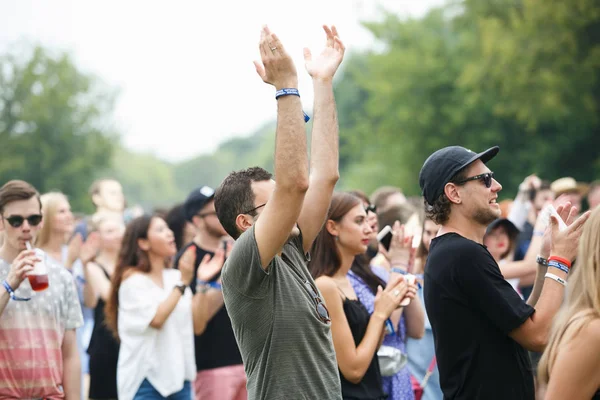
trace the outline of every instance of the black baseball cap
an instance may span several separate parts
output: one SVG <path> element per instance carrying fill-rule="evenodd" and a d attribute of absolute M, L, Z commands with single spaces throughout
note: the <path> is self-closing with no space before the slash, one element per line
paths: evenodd
<path fill-rule="evenodd" d="M 519 235 L 520 231 L 518 227 L 511 221 L 507 218 L 498 218 L 488 225 L 486 229 L 486 235 L 490 233 L 495 229 L 500 226 L 504 227 L 510 239 L 513 240 Z"/>
<path fill-rule="evenodd" d="M 424 197 L 428 204 L 432 205 L 437 198 L 443 193 L 445 185 L 460 171 L 478 159 L 486 163 L 496 156 L 499 151 L 499 147 L 495 146 L 480 153 L 475 153 L 470 150 L 460 146 L 450 146 L 438 150 L 428 157 L 421 169 L 419 176 L 419 183 Z"/>
<path fill-rule="evenodd" d="M 210 201 L 214 198 L 214 189 L 208 186 L 203 186 L 196 189 L 190 193 L 184 203 L 183 208 L 185 219 L 192 222 L 192 218 Z"/>

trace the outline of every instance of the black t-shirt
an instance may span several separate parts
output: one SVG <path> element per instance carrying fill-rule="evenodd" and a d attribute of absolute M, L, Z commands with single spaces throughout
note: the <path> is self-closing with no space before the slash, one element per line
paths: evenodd
<path fill-rule="evenodd" d="M 201 335 L 195 336 L 195 356 L 197 369 L 198 371 L 234 365 L 242 365 L 242 359 L 234 335 L 230 318 L 224 305 L 207 324 L 205 331 Z M 194 277 L 190 285 L 191 289 L 195 294 L 196 286 L 196 276 L 199 265 L 205 255 L 209 254 L 214 257 L 214 253 L 204 250 L 193 242 L 184 246 L 178 253 L 175 258 L 174 266 L 177 268 L 179 259 L 185 250 L 190 246 L 195 246 L 196 250 L 196 265 Z"/>
<path fill-rule="evenodd" d="M 445 399 L 512 399 L 535 399 L 533 377 L 527 351 L 507 334 L 524 323 L 535 312 L 532 307 L 526 304 L 503 277 L 496 262 L 484 246 L 454 233 L 449 233 L 433 239 L 425 269 L 424 297 L 427 313 L 432 326 L 440 378 L 440 383 Z"/>

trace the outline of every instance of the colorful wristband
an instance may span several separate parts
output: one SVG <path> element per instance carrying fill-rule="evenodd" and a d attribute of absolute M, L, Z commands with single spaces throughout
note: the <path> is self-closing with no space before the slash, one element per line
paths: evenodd
<path fill-rule="evenodd" d="M 277 90 L 276 93 L 275 98 L 277 99 L 280 97 L 290 95 L 294 95 L 300 97 L 300 95 L 298 89 L 292 88 L 282 88 L 284 89 Z M 303 111 L 303 115 L 305 123 L 309 121 L 310 117 Z"/>
<path fill-rule="evenodd" d="M 554 274 L 550 273 L 546 273 L 545 276 L 545 278 L 549 278 L 561 284 L 566 287 L 567 286 L 567 282 L 562 278 Z"/>
<path fill-rule="evenodd" d="M 548 261 L 548 267 L 553 267 L 558 269 L 568 274 L 569 272 L 569 268 L 567 265 L 555 260 L 552 260 Z"/>
<path fill-rule="evenodd" d="M 396 267 L 392 267 L 391 272 L 396 273 L 398 273 L 402 275 L 407 275 L 408 273 L 408 271 L 404 269 Z"/>
<path fill-rule="evenodd" d="M 556 256 L 552 256 L 548 258 L 548 261 L 555 260 L 566 265 L 569 269 L 571 266 L 571 261 L 561 257 Z"/>
<path fill-rule="evenodd" d="M 222 285 L 215 281 L 208 282 L 202 281 L 198 281 L 197 283 L 197 287 L 200 286 L 211 288 L 219 290 L 222 290 Z"/>
<path fill-rule="evenodd" d="M 29 298 L 23 298 L 16 296 L 13 289 L 12 288 L 6 280 L 5 279 L 2 283 L 4 287 L 9 294 L 11 299 L 15 301 L 28 301 L 31 299 Z"/>
<path fill-rule="evenodd" d="M 542 265 L 547 267 L 548 265 L 548 259 L 545 258 L 540 255 L 538 255 L 536 259 L 537 264 Z"/>

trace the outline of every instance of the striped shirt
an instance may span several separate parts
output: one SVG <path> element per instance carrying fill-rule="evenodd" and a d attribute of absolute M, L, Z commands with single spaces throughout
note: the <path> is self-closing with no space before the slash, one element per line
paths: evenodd
<path fill-rule="evenodd" d="M 49 288 L 40 292 L 34 292 L 26 278 L 15 292 L 18 297 L 32 298 L 28 301 L 16 301 L 10 300 L 0 318 L 0 399 L 28 399 L 37 398 L 60 399 L 64 398 L 62 385 L 63 377 L 63 363 L 61 347 L 66 330 L 79 328 L 83 323 L 81 309 L 72 275 L 61 265 L 47 257 Z M 0 258 L 0 281 L 6 279 L 11 265 Z"/>

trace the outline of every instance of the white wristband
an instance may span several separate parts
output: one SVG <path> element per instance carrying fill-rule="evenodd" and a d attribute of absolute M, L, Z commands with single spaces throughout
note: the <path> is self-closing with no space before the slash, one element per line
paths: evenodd
<path fill-rule="evenodd" d="M 545 278 L 549 278 L 561 284 L 566 287 L 567 286 L 567 282 L 562 278 L 552 273 L 546 273 L 545 276 Z"/>

